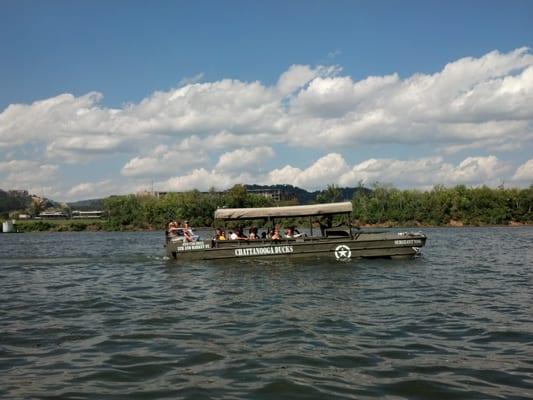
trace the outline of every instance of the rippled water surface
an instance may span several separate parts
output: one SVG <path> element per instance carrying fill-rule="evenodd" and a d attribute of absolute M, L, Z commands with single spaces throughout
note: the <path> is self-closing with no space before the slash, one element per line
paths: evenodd
<path fill-rule="evenodd" d="M 382 260 L 339 262 L 333 260 L 201 262 L 179 265 L 163 258 L 162 233 L 80 233 L 0 234 L 0 398 L 134 398 L 246 399 L 315 398 L 525 399 L 533 397 L 533 228 L 466 228 L 462 229 L 426 229 L 429 239 L 421 258 L 410 260 Z"/>

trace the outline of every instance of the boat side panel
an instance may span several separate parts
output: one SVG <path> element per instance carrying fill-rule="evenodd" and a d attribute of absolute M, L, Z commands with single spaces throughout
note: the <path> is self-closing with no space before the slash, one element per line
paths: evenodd
<path fill-rule="evenodd" d="M 200 241 L 193 245 L 185 246 L 172 243 L 167 244 L 167 256 L 179 260 L 236 259 L 243 258 L 272 258 L 293 257 L 326 256 L 334 259 L 388 257 L 403 256 L 413 256 L 419 254 L 419 248 L 424 246 L 426 239 L 424 235 L 411 235 L 407 236 L 391 235 L 361 235 L 354 239 L 345 238 L 333 239 L 318 238 L 274 241 L 263 240 L 253 241 Z"/>

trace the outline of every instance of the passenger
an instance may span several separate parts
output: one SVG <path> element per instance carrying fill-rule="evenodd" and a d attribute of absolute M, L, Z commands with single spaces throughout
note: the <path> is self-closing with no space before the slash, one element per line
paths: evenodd
<path fill-rule="evenodd" d="M 242 228 L 238 228 L 238 229 L 232 232 L 230 230 L 230 239 L 233 240 L 244 240 L 248 239 L 242 232 Z"/>
<path fill-rule="evenodd" d="M 244 234 L 243 229 L 242 227 L 239 227 L 237 231 L 238 238 L 241 239 L 247 239 L 247 236 Z"/>
<path fill-rule="evenodd" d="M 293 235 L 292 228 L 285 228 L 285 237 L 291 239 L 289 238 L 293 238 Z"/>
<path fill-rule="evenodd" d="M 219 229 L 220 234 L 218 236 L 218 240 L 226 240 L 226 236 L 224 231 L 223 229 Z"/>
<path fill-rule="evenodd" d="M 276 228 L 275 227 L 274 232 L 271 237 L 271 240 L 281 240 L 282 238 L 282 237 L 278 228 Z"/>
<path fill-rule="evenodd" d="M 292 230 L 293 233 L 292 234 L 294 238 L 298 238 L 304 236 L 304 234 L 300 233 L 299 230 L 293 227 Z"/>
<path fill-rule="evenodd" d="M 192 242 L 193 240 L 193 234 L 189 224 L 188 221 L 184 221 L 184 225 L 183 232 L 184 240 L 188 242 Z"/>
<path fill-rule="evenodd" d="M 267 238 L 267 234 L 264 230 L 261 234 L 261 238 L 262 240 L 266 240 Z"/>
<path fill-rule="evenodd" d="M 167 230 L 169 235 L 172 236 L 176 236 L 177 234 L 178 229 L 178 225 L 176 221 L 172 220 L 174 221 L 169 222 Z"/>
<path fill-rule="evenodd" d="M 253 227 L 251 227 L 249 231 L 249 239 L 251 240 L 255 240 L 259 238 L 257 234 L 257 228 Z"/>

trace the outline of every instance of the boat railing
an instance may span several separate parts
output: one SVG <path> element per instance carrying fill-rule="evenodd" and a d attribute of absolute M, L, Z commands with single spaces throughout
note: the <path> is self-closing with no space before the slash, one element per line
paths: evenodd
<path fill-rule="evenodd" d="M 345 240 L 350 237 L 342 236 L 327 237 L 325 236 L 307 236 L 296 238 L 266 239 L 248 239 L 226 240 L 220 240 L 212 239 L 212 247 L 220 248 L 231 247 L 267 246 L 289 245 L 318 242 L 326 240 L 336 239 L 341 240 Z"/>

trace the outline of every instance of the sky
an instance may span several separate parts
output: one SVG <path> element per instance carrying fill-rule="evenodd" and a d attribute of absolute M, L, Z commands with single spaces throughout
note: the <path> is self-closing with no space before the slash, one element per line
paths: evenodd
<path fill-rule="evenodd" d="M 371 185 L 377 182 L 401 188 L 426 190 L 438 185 L 529 187 L 533 181 L 533 2 L 529 1 L 216 1 L 47 1 L 3 0 L 0 4 L 0 189 L 22 189 L 57 200 L 70 201 L 143 191 L 224 190 L 238 183 L 291 184 L 310 190 L 325 188 L 329 183 L 343 186 Z"/>

